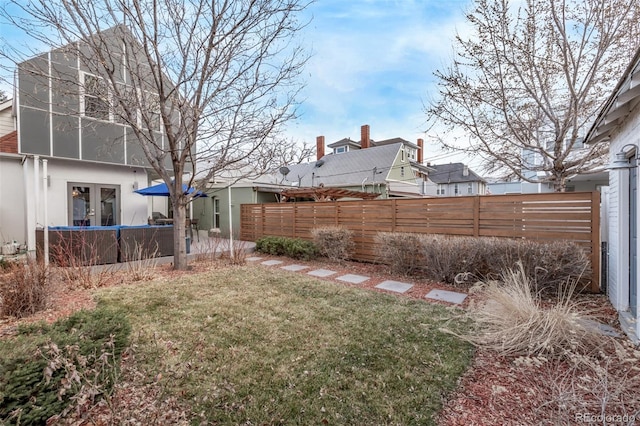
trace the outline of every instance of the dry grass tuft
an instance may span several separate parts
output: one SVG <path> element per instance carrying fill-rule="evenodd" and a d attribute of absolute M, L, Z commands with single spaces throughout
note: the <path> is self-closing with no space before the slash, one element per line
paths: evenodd
<path fill-rule="evenodd" d="M 472 304 L 466 313 L 477 325 L 475 332 L 461 337 L 477 346 L 494 351 L 504 356 L 527 356 L 566 357 L 573 354 L 590 354 L 603 343 L 604 337 L 589 321 L 593 313 L 582 309 L 581 303 L 574 301 L 575 281 L 567 281 L 558 292 L 556 301 L 548 306 L 544 305 L 539 293 L 532 291 L 533 286 L 521 265 L 515 270 L 507 270 L 502 277 L 502 282 L 491 281 L 484 284 L 479 288 L 485 302 Z"/>

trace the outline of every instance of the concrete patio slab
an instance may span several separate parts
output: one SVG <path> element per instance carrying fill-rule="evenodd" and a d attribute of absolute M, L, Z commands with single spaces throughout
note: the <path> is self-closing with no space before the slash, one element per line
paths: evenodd
<path fill-rule="evenodd" d="M 467 295 L 463 293 L 454 292 L 445 290 L 437 289 L 433 289 L 424 297 L 435 300 L 443 301 L 454 304 L 460 304 L 466 299 Z"/>
<path fill-rule="evenodd" d="M 281 268 L 285 270 L 292 271 L 300 271 L 308 268 L 308 266 L 294 264 L 292 265 L 282 266 Z"/>
<path fill-rule="evenodd" d="M 407 291 L 413 287 L 413 284 L 409 283 L 402 282 L 390 280 L 386 280 L 375 286 L 377 288 L 395 292 L 399 293 L 403 293 Z"/>
<path fill-rule="evenodd" d="M 342 281 L 354 284 L 359 284 L 363 282 L 368 280 L 370 277 L 360 275 L 352 274 L 348 274 L 337 277 L 336 279 Z"/>
<path fill-rule="evenodd" d="M 338 272 L 334 271 L 325 269 L 318 269 L 309 272 L 306 274 L 318 277 L 327 277 L 335 274 Z"/>
<path fill-rule="evenodd" d="M 248 257 L 247 256 L 246 261 L 255 262 L 253 261 L 258 261 L 264 259 L 261 257 L 257 257 L 253 256 L 255 257 Z"/>
<path fill-rule="evenodd" d="M 277 260 L 276 260 L 268 260 L 260 263 L 267 266 L 272 266 L 279 265 L 285 262 Z"/>

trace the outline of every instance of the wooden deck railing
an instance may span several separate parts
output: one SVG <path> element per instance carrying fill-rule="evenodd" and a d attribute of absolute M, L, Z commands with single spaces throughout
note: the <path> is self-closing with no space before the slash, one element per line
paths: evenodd
<path fill-rule="evenodd" d="M 566 240 L 575 242 L 590 252 L 593 274 L 591 291 L 599 292 L 600 254 L 599 225 L 600 192 L 577 192 L 573 193 L 559 193 L 427 198 L 421 199 L 396 199 L 361 201 L 317 202 L 257 204 L 245 204 L 241 206 L 241 239 L 253 241 L 263 236 L 281 236 L 311 239 L 311 229 L 328 225 L 340 225 L 353 231 L 356 248 L 354 258 L 358 260 L 376 261 L 374 238 L 378 232 L 406 232 L 468 236 L 486 236 L 529 239 L 543 242 L 547 241 Z"/>

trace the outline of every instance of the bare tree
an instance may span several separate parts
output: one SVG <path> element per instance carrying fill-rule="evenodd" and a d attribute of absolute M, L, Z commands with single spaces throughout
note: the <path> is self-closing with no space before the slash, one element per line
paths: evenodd
<path fill-rule="evenodd" d="M 455 55 L 452 65 L 435 73 L 439 87 L 439 95 L 426 108 L 434 138 L 446 149 L 465 152 L 481 157 L 488 172 L 498 172 L 530 182 L 550 182 L 557 191 L 565 191 L 565 180 L 572 175 L 592 172 L 602 165 L 607 148 L 605 144 L 583 147 L 581 141 L 608 94 L 630 60 L 638 44 L 638 20 L 640 8 L 635 0 L 526 0 L 522 6 L 516 8 L 507 0 L 476 0 L 472 10 L 466 16 L 474 35 L 467 40 L 458 34 L 454 47 Z M 468 138 L 463 146 L 452 137 L 462 131 Z"/>
<path fill-rule="evenodd" d="M 297 20 L 298 15 L 308 4 L 308 0 L 226 0 L 205 2 L 198 0 L 110 0 L 80 1 L 72 0 L 23 2 L 16 0 L 9 5 L 21 13 L 11 13 L 6 8 L 2 16 L 42 41 L 51 42 L 51 34 L 37 30 L 54 28 L 59 47 L 70 46 L 76 51 L 83 66 L 96 76 L 94 80 L 81 82 L 83 90 L 98 94 L 91 113 L 111 114 L 130 127 L 147 162 L 169 187 L 174 211 L 174 235 L 175 269 L 187 268 L 185 236 L 186 207 L 196 192 L 184 193 L 183 184 L 199 189 L 215 174 L 221 171 L 257 169 L 279 154 L 275 138 L 284 123 L 294 117 L 297 94 L 301 87 L 299 76 L 308 57 L 294 41 L 296 33 L 305 25 Z M 58 74 L 56 78 L 63 80 L 68 77 Z M 205 166 L 196 168 L 196 162 Z"/>

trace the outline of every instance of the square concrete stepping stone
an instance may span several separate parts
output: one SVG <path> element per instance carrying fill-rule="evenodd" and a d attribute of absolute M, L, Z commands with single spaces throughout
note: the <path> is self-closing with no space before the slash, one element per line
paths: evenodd
<path fill-rule="evenodd" d="M 285 270 L 292 271 L 300 271 L 308 268 L 308 266 L 293 264 L 295 265 L 282 266 L 281 268 Z"/>
<path fill-rule="evenodd" d="M 463 293 L 454 292 L 445 290 L 435 289 L 429 292 L 425 297 L 426 298 L 442 301 L 454 304 L 460 304 L 466 299 L 467 295 Z"/>
<path fill-rule="evenodd" d="M 390 280 L 386 280 L 375 286 L 377 288 L 395 292 L 399 293 L 403 293 L 407 291 L 413 287 L 413 284 L 402 282 Z"/>
<path fill-rule="evenodd" d="M 248 261 L 252 261 L 250 262 L 258 261 L 264 259 L 261 257 L 257 257 L 253 256 L 255 257 L 249 257 L 245 259 Z"/>
<path fill-rule="evenodd" d="M 621 337 L 617 330 L 610 326 L 606 324 L 601 323 L 597 321 L 588 319 L 582 319 L 581 321 L 586 328 L 590 328 L 595 330 L 599 333 L 606 336 L 613 337 Z"/>
<path fill-rule="evenodd" d="M 369 279 L 369 277 L 360 275 L 352 274 L 347 274 L 336 278 L 338 280 L 346 282 L 355 284 L 359 284 Z"/>
<path fill-rule="evenodd" d="M 318 277 L 327 277 L 335 274 L 338 272 L 334 271 L 325 269 L 318 269 L 308 272 L 309 276 L 310 275 Z"/>
<path fill-rule="evenodd" d="M 270 260 L 260 263 L 264 265 L 271 266 L 278 265 L 284 263 L 283 261 L 275 260 Z"/>

